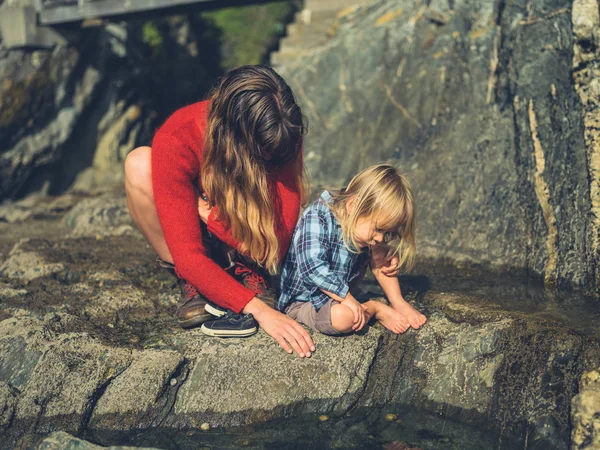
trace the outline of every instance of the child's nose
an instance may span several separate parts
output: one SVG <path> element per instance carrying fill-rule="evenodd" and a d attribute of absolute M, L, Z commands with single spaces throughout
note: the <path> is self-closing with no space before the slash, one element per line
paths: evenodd
<path fill-rule="evenodd" d="M 384 242 L 383 241 L 383 233 L 379 232 L 375 234 L 374 238 L 375 242 L 380 243 Z"/>

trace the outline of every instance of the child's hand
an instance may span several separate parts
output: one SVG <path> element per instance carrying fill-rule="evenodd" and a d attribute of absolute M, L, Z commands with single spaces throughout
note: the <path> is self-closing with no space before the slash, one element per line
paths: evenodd
<path fill-rule="evenodd" d="M 399 265 L 399 256 L 395 255 L 381 267 L 381 272 L 385 275 L 389 277 L 395 277 L 399 274 L 400 270 Z"/>
<path fill-rule="evenodd" d="M 378 246 L 373 246 L 371 252 L 371 259 L 370 263 L 372 271 L 374 272 L 378 271 L 385 275 L 389 277 L 396 277 L 399 273 L 399 257 L 395 255 L 388 259 L 387 252 L 388 251 L 386 247 Z"/>
<path fill-rule="evenodd" d="M 348 295 L 341 304 L 349 308 L 354 314 L 354 321 L 353 330 L 357 331 L 361 330 L 368 321 L 369 318 L 366 307 L 360 303 L 355 299 L 352 296 Z"/>

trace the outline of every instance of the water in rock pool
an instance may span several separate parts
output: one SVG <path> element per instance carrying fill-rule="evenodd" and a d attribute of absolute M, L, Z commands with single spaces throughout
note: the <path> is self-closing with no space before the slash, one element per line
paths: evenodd
<path fill-rule="evenodd" d="M 419 264 L 407 275 L 400 276 L 403 295 L 413 298 L 423 297 L 429 292 L 453 294 L 460 296 L 462 303 L 471 303 L 475 306 L 495 305 L 506 311 L 516 311 L 538 317 L 553 320 L 569 328 L 590 336 L 600 337 L 600 303 L 597 296 L 578 290 L 545 286 L 542 281 L 531 277 L 523 272 L 497 274 L 475 265 L 467 265 L 463 268 L 433 262 Z M 367 279 L 362 283 L 363 297 L 382 296 L 382 291 L 374 280 Z"/>
<path fill-rule="evenodd" d="M 451 421 L 444 417 L 416 411 L 406 406 L 397 405 L 380 408 L 361 408 L 343 416 L 323 416 L 316 413 L 292 418 L 272 421 L 260 425 L 228 428 L 213 428 L 207 431 L 201 429 L 181 430 L 156 429 L 126 434 L 95 432 L 83 437 L 93 442 L 104 445 L 122 445 L 157 448 L 166 450 L 233 449 L 303 449 L 373 449 L 398 450 L 423 449 L 476 450 L 524 448 L 524 443 L 504 436 L 500 439 L 489 430 Z"/>

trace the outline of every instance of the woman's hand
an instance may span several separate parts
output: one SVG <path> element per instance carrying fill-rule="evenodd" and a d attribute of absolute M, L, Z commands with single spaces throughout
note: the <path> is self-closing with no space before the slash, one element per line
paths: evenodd
<path fill-rule="evenodd" d="M 203 197 L 204 196 L 198 196 L 198 212 L 201 219 L 204 223 L 207 223 L 211 208 L 209 204 Z"/>
<path fill-rule="evenodd" d="M 311 356 L 311 352 L 315 352 L 315 346 L 310 335 L 299 323 L 278 311 L 274 310 L 259 299 L 255 297 L 246 305 L 243 311 L 246 315 L 251 312 L 263 330 L 278 342 L 279 344 L 286 352 L 291 353 L 294 351 L 302 358 Z"/>

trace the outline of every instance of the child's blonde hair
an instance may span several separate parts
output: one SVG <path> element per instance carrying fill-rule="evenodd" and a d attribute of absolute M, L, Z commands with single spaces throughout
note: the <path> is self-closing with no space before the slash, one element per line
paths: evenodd
<path fill-rule="evenodd" d="M 388 164 L 379 164 L 368 168 L 362 171 L 354 177 L 346 188 L 332 194 L 333 200 L 330 207 L 341 225 L 343 241 L 349 251 L 356 252 L 359 247 L 353 232 L 359 219 L 373 218 L 378 229 L 385 230 L 384 243 L 388 248 L 388 259 L 397 254 L 399 258 L 399 267 L 405 266 L 408 271 L 413 265 L 416 248 L 415 237 L 415 206 L 409 181 L 402 175 L 398 169 Z M 352 201 L 352 206 L 348 212 L 348 201 Z"/>

